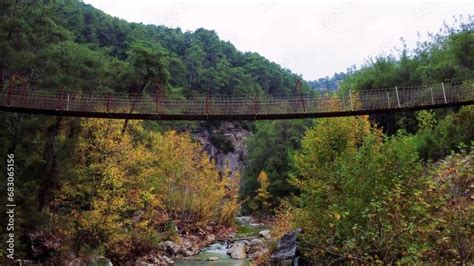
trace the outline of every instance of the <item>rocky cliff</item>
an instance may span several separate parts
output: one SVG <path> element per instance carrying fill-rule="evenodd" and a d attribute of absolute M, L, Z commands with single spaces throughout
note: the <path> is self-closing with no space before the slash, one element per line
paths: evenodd
<path fill-rule="evenodd" d="M 200 142 L 203 146 L 205 151 L 209 154 L 210 158 L 215 161 L 217 166 L 220 171 L 224 171 L 225 167 L 229 167 L 233 176 L 243 168 L 243 159 L 247 154 L 247 148 L 245 144 L 246 139 L 251 135 L 250 131 L 233 122 L 223 122 L 215 125 L 211 125 L 201 126 L 200 129 L 192 133 L 193 138 Z"/>

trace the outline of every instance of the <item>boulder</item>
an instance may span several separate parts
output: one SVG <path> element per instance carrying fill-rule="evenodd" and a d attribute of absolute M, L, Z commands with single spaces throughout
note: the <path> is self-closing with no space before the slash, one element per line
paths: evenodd
<path fill-rule="evenodd" d="M 255 246 L 264 245 L 264 242 L 260 239 L 254 238 L 256 239 L 252 239 L 249 244 L 251 246 Z"/>
<path fill-rule="evenodd" d="M 254 252 L 250 253 L 249 252 L 248 258 L 252 259 L 252 260 L 262 257 L 263 255 L 268 253 L 269 252 L 268 248 L 265 247 L 259 250 L 255 250 Z"/>
<path fill-rule="evenodd" d="M 135 262 L 134 266 L 154 266 L 158 264 L 152 263 L 151 263 L 140 261 L 136 261 L 138 262 Z"/>
<path fill-rule="evenodd" d="M 261 256 L 269 251 L 264 242 L 260 239 L 254 239 L 250 241 L 248 248 L 248 257 L 251 259 L 255 259 L 261 257 Z"/>
<path fill-rule="evenodd" d="M 181 247 L 185 249 L 189 249 L 193 247 L 193 245 L 189 239 L 185 238 L 181 238 L 180 244 L 181 242 Z"/>
<path fill-rule="evenodd" d="M 269 239 L 271 237 L 271 233 L 270 230 L 263 230 L 259 232 L 259 236 Z"/>
<path fill-rule="evenodd" d="M 174 255 L 178 254 L 180 250 L 180 248 L 175 242 L 171 241 L 169 241 L 159 242 L 158 247 L 159 249 L 165 251 L 169 254 L 173 256 Z"/>
<path fill-rule="evenodd" d="M 136 266 L 150 266 L 163 265 L 167 265 L 174 264 L 174 261 L 170 258 L 166 256 L 162 256 L 157 254 L 149 254 L 145 256 L 144 256 L 137 260 L 134 264 Z"/>
<path fill-rule="evenodd" d="M 272 265 L 293 265 L 293 262 L 296 257 L 297 253 L 297 237 L 301 230 L 302 229 L 298 229 L 294 231 L 286 234 L 277 242 L 277 246 L 271 256 L 271 261 Z"/>
<path fill-rule="evenodd" d="M 102 256 L 97 256 L 99 257 L 94 257 L 90 259 L 90 264 L 95 265 L 113 266 L 112 262 L 110 261 L 111 260 Z"/>
<path fill-rule="evenodd" d="M 164 262 L 168 264 L 166 265 L 174 264 L 175 262 L 170 258 L 166 256 L 163 256 L 159 258 Z"/>
<path fill-rule="evenodd" d="M 208 234 L 206 238 L 209 243 L 211 243 L 215 241 L 216 240 L 216 236 L 213 234 Z"/>
<path fill-rule="evenodd" d="M 62 239 L 58 237 L 47 231 L 39 231 L 28 235 L 31 246 L 30 244 L 31 251 L 31 255 L 34 260 L 41 260 L 50 256 L 58 251 L 62 244 Z"/>
<path fill-rule="evenodd" d="M 218 261 L 219 259 L 219 257 L 210 257 L 206 260 L 211 261 Z"/>
<path fill-rule="evenodd" d="M 237 242 L 236 244 L 235 242 L 227 252 L 227 254 L 229 254 L 231 258 L 239 260 L 244 259 L 247 257 L 246 251 L 245 248 L 245 244 L 241 242 Z"/>

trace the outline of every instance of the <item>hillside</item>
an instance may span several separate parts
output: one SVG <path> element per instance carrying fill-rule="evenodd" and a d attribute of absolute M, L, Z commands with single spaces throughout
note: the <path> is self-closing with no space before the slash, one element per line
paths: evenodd
<path fill-rule="evenodd" d="M 228 121 L 170 122 L 66 117 L 25 113 L 0 112 L 0 167 L 8 176 L 0 181 L 5 190 L 0 196 L 0 222 L 0 265 L 8 265 L 17 259 L 26 264 L 49 265 L 103 264 L 126 265 L 184 265 L 252 263 L 256 265 L 291 263 L 302 265 L 327 264 L 466 264 L 474 262 L 474 212 L 472 203 L 474 192 L 474 106 L 402 112 L 367 116 L 355 116 L 312 119 L 232 122 Z M 28 1 L 6 0 L 0 2 L 0 89 L 24 87 L 37 91 L 70 89 L 85 92 L 153 93 L 157 88 L 174 100 L 196 95 L 288 95 L 294 93 L 295 82 L 301 77 L 257 54 L 238 51 L 231 43 L 222 41 L 214 31 L 203 29 L 190 32 L 160 26 L 131 23 L 111 16 L 78 0 L 52 1 Z M 303 81 L 303 89 L 333 96 L 351 90 L 351 103 L 366 104 L 358 97 L 359 92 L 388 87 L 425 85 L 444 82 L 474 88 L 474 46 L 473 17 L 461 18 L 411 49 L 403 46 L 398 55 L 383 55 L 368 59 L 366 65 L 310 82 Z M 329 104 L 341 105 L 337 96 Z"/>
<path fill-rule="evenodd" d="M 0 30 L 2 70 L 2 86 L 14 73 L 28 80 L 34 89 L 49 88 L 57 89 L 74 87 L 79 90 L 108 90 L 136 92 L 146 90 L 156 81 L 164 85 L 169 93 L 230 94 L 286 94 L 291 93 L 298 76 L 274 63 L 255 53 L 244 53 L 237 50 L 231 43 L 222 41 L 214 31 L 201 28 L 193 32 L 183 32 L 180 28 L 174 29 L 160 26 L 132 23 L 110 16 L 88 4 L 70 0 L 66 1 L 28 1 L 24 2 L 2 1 L 1 15 L 3 23 Z"/>

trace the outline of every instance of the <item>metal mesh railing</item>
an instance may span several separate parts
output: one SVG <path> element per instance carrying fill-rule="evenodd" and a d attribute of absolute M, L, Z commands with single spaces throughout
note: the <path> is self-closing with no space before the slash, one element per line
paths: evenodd
<path fill-rule="evenodd" d="M 191 118 L 195 116 L 213 116 L 274 115 L 309 114 L 321 113 L 366 111 L 407 108 L 427 106 L 448 105 L 453 103 L 474 102 L 474 82 L 468 82 L 463 84 L 439 84 L 410 87 L 400 87 L 372 90 L 337 92 L 331 94 L 317 95 L 301 94 L 290 96 L 267 96 L 263 97 L 251 96 L 197 96 L 180 99 L 169 99 L 161 95 L 149 94 L 139 95 L 119 93 L 97 93 L 70 91 L 46 90 L 8 89 L 0 92 L 0 105 L 4 110 L 10 108 L 21 108 L 40 112 L 44 110 L 83 113 L 134 114 L 144 114 L 184 116 Z"/>

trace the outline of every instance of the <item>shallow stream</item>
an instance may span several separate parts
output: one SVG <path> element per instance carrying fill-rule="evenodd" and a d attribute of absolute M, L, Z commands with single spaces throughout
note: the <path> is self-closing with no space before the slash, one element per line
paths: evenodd
<path fill-rule="evenodd" d="M 269 226 L 258 224 L 252 223 L 250 217 L 239 217 L 238 219 L 239 229 L 234 239 L 230 239 L 229 241 L 219 241 L 210 245 L 206 247 L 197 255 L 179 260 L 176 260 L 174 265 L 178 266 L 199 265 L 215 265 L 238 266 L 243 266 L 250 265 L 249 260 L 236 260 L 232 259 L 228 254 L 227 256 L 227 251 L 230 247 L 232 243 L 241 241 L 237 239 L 247 239 L 257 238 L 260 231 L 267 229 L 269 229 Z M 211 257 L 216 257 L 220 259 L 216 261 L 207 261 Z"/>

